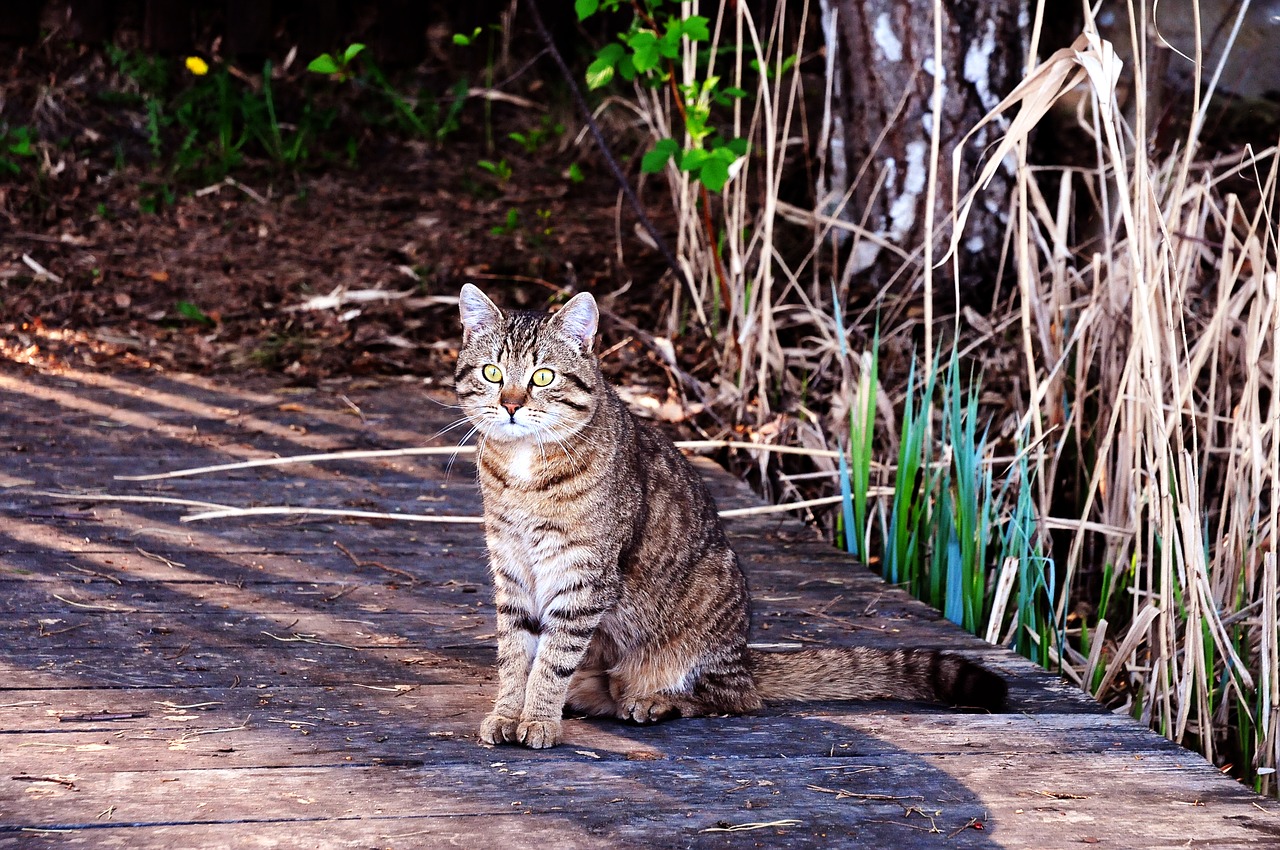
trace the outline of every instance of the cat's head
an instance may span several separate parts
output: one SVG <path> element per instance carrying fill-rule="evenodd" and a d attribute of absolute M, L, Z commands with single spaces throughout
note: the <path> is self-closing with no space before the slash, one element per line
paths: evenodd
<path fill-rule="evenodd" d="M 474 285 L 464 284 L 458 300 L 464 333 L 455 375 L 455 388 L 463 411 L 485 439 L 503 442 L 538 442 L 549 446 L 578 432 L 589 422 L 599 402 L 602 380 L 592 348 L 600 314 L 592 295 L 580 292 L 554 314 L 502 311 Z"/>

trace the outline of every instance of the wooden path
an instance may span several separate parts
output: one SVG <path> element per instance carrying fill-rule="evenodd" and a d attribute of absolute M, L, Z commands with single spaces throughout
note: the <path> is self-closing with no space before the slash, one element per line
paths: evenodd
<path fill-rule="evenodd" d="M 646 728 L 601 721 L 569 720 L 566 745 L 552 751 L 481 747 L 474 734 L 494 689 L 492 615 L 482 542 L 477 527 L 268 517 L 183 524 L 181 505 L 50 498 L 37 490 L 159 496 L 241 505 L 278 503 L 421 513 L 479 514 L 471 463 L 423 457 L 243 471 L 145 484 L 114 481 L 112 475 L 340 448 L 390 448 L 420 445 L 453 415 L 418 384 L 344 385 L 312 391 L 245 389 L 181 375 L 38 374 L 5 364 L 0 378 L 0 847 L 185 848 L 643 847 L 1280 848 L 1280 809 L 1125 718 L 1113 716 L 1024 660 L 970 638 L 779 515 L 731 522 L 758 601 L 755 638 L 759 642 L 906 644 L 954 648 L 981 659 L 1010 678 L 1014 711 L 993 717 L 892 702 L 774 707 L 755 717 L 687 720 Z M 755 501 L 723 472 L 708 471 L 724 507 Z"/>

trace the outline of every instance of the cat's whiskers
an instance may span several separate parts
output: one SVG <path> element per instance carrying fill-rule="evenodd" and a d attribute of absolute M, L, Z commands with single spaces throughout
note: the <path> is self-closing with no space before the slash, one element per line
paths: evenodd
<path fill-rule="evenodd" d="M 469 439 L 479 431 L 479 426 L 473 424 L 471 428 L 463 436 L 456 446 L 454 451 L 449 457 L 446 466 L 446 482 L 451 474 L 453 466 L 459 455 L 459 451 L 466 446 Z M 477 442 L 477 462 L 480 449 L 478 448 L 482 440 Z"/>
<path fill-rule="evenodd" d="M 444 402 L 429 395 L 425 395 L 426 400 L 440 407 L 447 409 L 462 410 L 463 406 L 459 403 L 454 403 Z"/>
<path fill-rule="evenodd" d="M 471 421 L 469 416 L 464 415 L 438 431 L 428 439 L 428 443 L 441 437 L 448 432 Z"/>

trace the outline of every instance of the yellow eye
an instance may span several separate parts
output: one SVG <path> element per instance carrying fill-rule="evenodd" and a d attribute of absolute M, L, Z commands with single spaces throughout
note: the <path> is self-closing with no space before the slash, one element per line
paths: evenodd
<path fill-rule="evenodd" d="M 540 387 L 544 387 L 548 385 L 554 380 L 555 374 L 552 370 L 545 368 L 539 368 L 533 374 L 531 380 L 534 385 Z"/>
<path fill-rule="evenodd" d="M 489 382 L 498 383 L 502 381 L 502 372 L 500 368 L 492 364 L 488 364 L 483 367 L 482 372 L 483 377 Z"/>

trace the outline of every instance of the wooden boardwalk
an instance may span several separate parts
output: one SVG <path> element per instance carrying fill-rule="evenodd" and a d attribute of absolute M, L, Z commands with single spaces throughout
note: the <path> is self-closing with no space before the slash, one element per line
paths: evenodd
<path fill-rule="evenodd" d="M 686 720 L 645 728 L 604 721 L 568 720 L 565 745 L 552 751 L 481 747 L 474 735 L 494 689 L 492 619 L 482 540 L 476 526 L 265 517 L 183 524 L 184 505 L 48 498 L 36 490 L 146 495 L 241 505 L 281 503 L 417 513 L 479 514 L 471 462 L 421 457 L 253 470 L 143 484 L 114 481 L 111 476 L 282 454 L 420 445 L 454 415 L 416 384 L 343 385 L 302 392 L 216 384 L 185 375 L 40 374 L 5 365 L 0 380 L 0 847 L 177 848 L 650 847 L 1255 848 L 1280 846 L 1280 809 L 1126 718 L 1113 716 L 1026 661 L 969 637 L 779 515 L 731 522 L 732 536 L 750 573 L 757 607 L 756 642 L 905 644 L 953 648 L 980 658 L 1010 679 L 1013 711 L 991 717 L 894 702 L 772 707 L 757 717 Z M 708 471 L 724 507 L 755 503 L 751 495 L 722 472 Z"/>

